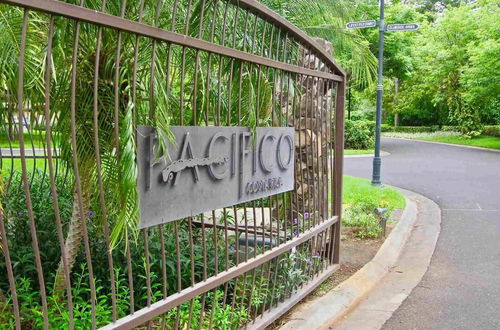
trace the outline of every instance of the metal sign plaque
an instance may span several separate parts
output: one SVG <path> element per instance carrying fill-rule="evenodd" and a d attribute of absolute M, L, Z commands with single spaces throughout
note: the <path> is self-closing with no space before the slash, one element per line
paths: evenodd
<path fill-rule="evenodd" d="M 407 24 L 389 24 L 386 26 L 386 30 L 389 31 L 408 31 L 417 30 L 419 27 L 419 25 L 414 23 L 411 23 Z"/>
<path fill-rule="evenodd" d="M 375 27 L 377 24 L 376 20 L 370 20 L 366 21 L 350 22 L 346 24 L 346 28 L 351 29 L 362 28 Z"/>
<path fill-rule="evenodd" d="M 174 126 L 170 127 L 176 141 L 168 144 L 168 153 L 158 156 L 158 143 L 157 134 L 150 126 L 139 126 L 137 135 L 138 187 L 141 209 L 140 229 L 195 215 L 208 211 L 237 204 L 288 191 L 294 189 L 294 135 L 295 131 L 293 127 L 257 127 L 255 137 L 249 128 L 241 127 L 228 127 Z"/>

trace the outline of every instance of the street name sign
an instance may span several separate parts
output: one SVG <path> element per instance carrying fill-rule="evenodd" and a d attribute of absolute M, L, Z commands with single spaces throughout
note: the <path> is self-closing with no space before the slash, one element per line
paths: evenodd
<path fill-rule="evenodd" d="M 376 20 L 369 20 L 367 21 L 350 22 L 346 24 L 346 28 L 351 29 L 362 28 L 366 28 L 378 26 Z"/>
<path fill-rule="evenodd" d="M 139 193 L 140 207 L 140 229 L 184 218 L 198 215 L 204 212 L 234 205 L 289 191 L 294 189 L 294 139 L 295 129 L 291 127 L 258 127 L 254 130 L 244 127 L 230 127 L 170 126 L 172 137 L 165 151 L 159 149 L 159 133 L 149 126 L 139 126 L 137 130 L 137 154 L 138 176 L 137 188 Z"/>
<path fill-rule="evenodd" d="M 411 23 L 407 24 L 389 24 L 386 26 L 386 30 L 389 31 L 410 31 L 417 30 L 419 27 L 419 25 L 414 23 Z"/>

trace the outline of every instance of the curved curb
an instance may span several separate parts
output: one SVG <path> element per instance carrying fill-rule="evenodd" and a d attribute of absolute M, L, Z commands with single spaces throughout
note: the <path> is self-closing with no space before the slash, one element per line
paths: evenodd
<path fill-rule="evenodd" d="M 344 155 L 344 158 L 357 158 L 372 157 L 374 156 L 373 153 L 369 153 L 371 154 L 367 154 L 351 155 Z M 390 154 L 390 153 L 385 151 L 381 151 L 381 156 L 389 156 Z"/>
<path fill-rule="evenodd" d="M 325 295 L 313 301 L 299 311 L 292 315 L 292 319 L 279 329 L 285 330 L 294 329 L 329 329 L 331 324 L 339 321 L 350 312 L 354 311 L 358 304 L 370 294 L 374 288 L 378 285 L 397 263 L 400 256 L 414 228 L 417 221 L 425 223 L 421 226 L 426 226 L 426 220 L 418 217 L 422 215 L 434 214 L 434 218 L 429 222 L 437 226 L 430 226 L 430 237 L 434 240 L 434 244 L 429 247 L 431 251 L 422 274 L 427 270 L 439 234 L 441 217 L 440 210 L 436 203 L 422 196 L 412 192 L 397 188 L 405 195 L 407 205 L 400 220 L 382 245 L 374 258 L 352 276 Z M 421 276 L 412 288 L 407 288 L 407 295 L 419 283 Z M 402 299 L 394 310 L 402 303 Z M 394 312 L 390 311 L 389 317 Z"/>
<path fill-rule="evenodd" d="M 382 136 L 382 138 L 398 140 L 412 141 L 419 142 L 434 144 L 437 144 L 450 146 L 464 148 L 473 149 L 493 152 L 500 153 L 500 150 L 496 149 L 481 147 L 465 145 L 447 143 L 443 142 L 433 141 L 414 139 L 406 138 L 398 138 L 394 137 Z"/>

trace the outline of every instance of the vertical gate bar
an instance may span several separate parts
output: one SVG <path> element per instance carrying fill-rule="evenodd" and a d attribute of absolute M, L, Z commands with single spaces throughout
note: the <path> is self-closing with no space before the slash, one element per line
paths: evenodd
<path fill-rule="evenodd" d="M 201 217 L 201 230 L 202 238 L 203 268 L 202 281 L 206 281 L 207 277 L 207 251 L 206 240 L 206 236 L 205 229 L 206 231 L 204 215 L 202 212 Z M 201 329 L 201 326 L 203 322 L 204 311 L 205 307 L 206 293 L 203 293 L 202 298 L 202 300 L 200 312 L 200 316 L 198 322 L 198 329 Z"/>
<path fill-rule="evenodd" d="M 218 91 L 217 95 L 218 99 L 217 106 L 217 118 L 218 125 L 221 125 L 221 93 L 222 83 L 221 85 L 222 76 L 223 56 L 219 55 L 218 59 L 219 63 L 218 72 Z M 229 2 L 226 2 L 224 10 L 221 43 L 223 47 L 225 43 L 226 24 L 227 18 L 228 6 Z"/>
<path fill-rule="evenodd" d="M 318 183 L 316 190 L 317 190 L 317 204 L 315 212 L 317 215 L 315 218 L 315 223 L 316 225 L 320 223 L 320 219 L 322 215 L 321 209 L 323 197 L 322 180 L 322 172 L 320 168 L 321 163 L 320 158 L 321 153 L 320 151 L 323 140 L 321 125 L 320 121 L 323 110 L 322 104 L 320 99 L 321 95 L 321 90 L 320 92 L 321 85 L 321 81 L 319 78 L 315 78 L 316 86 L 316 102 L 317 102 L 315 119 L 313 123 L 315 122 L 316 130 L 316 144 L 315 148 L 316 156 L 316 168 L 318 179 L 317 181 Z M 319 61 L 319 66 L 318 71 L 321 67 L 321 61 Z"/>
<path fill-rule="evenodd" d="M 233 97 L 232 93 L 233 85 L 234 65 L 235 59 L 233 58 L 229 58 L 230 63 L 229 84 L 228 97 L 228 101 L 227 118 L 228 116 L 227 124 L 228 126 L 232 124 L 232 111 L 233 106 L 232 105 L 232 97 Z M 234 23 L 232 29 L 232 48 L 236 50 L 236 35 L 237 37 L 236 28 L 238 20 L 239 8 L 240 7 L 236 7 L 234 17 Z"/>
<path fill-rule="evenodd" d="M 197 109 L 197 103 L 198 81 L 198 77 L 200 69 L 200 50 L 196 48 L 195 55 L 195 70 L 193 82 L 194 85 L 193 90 L 192 120 L 192 126 L 198 126 Z M 198 30 L 198 38 L 202 40 L 203 24 L 204 20 L 205 4 L 205 0 L 202 0 L 201 7 L 200 20 Z M 168 79 L 168 72 L 167 74 L 167 81 Z M 203 102 L 202 105 L 203 107 Z"/>
<path fill-rule="evenodd" d="M 308 144 L 308 136 L 307 132 L 308 130 L 309 108 L 309 101 L 311 94 L 309 91 L 309 86 L 310 76 L 304 75 L 303 78 L 303 85 L 304 93 L 303 97 L 304 103 L 303 115 L 301 112 L 301 118 L 304 114 L 303 120 L 303 124 L 300 128 L 304 127 L 303 131 L 304 133 L 305 145 L 302 150 L 303 161 L 305 164 L 305 177 L 302 183 L 304 186 L 304 180 L 307 190 L 306 194 L 303 191 L 303 210 L 302 215 L 303 227 L 303 231 L 310 229 L 310 221 L 307 221 L 307 227 L 306 224 L 305 214 L 310 212 L 310 187 L 310 180 L 311 180 L 309 172 L 310 167 L 309 162 L 308 151 L 309 143 L 312 144 L 312 134 L 309 139 L 310 141 Z M 304 59 L 304 68 L 306 64 L 305 61 L 306 54 L 308 50 L 305 48 L 303 57 Z"/>
<path fill-rule="evenodd" d="M 212 211 L 213 231 L 214 254 L 214 260 L 215 276 L 217 275 L 219 271 L 218 269 L 219 265 L 218 260 L 218 228 L 215 215 L 215 211 Z M 211 315 L 209 321 L 209 328 L 211 328 L 212 320 L 215 308 L 216 302 L 216 296 L 217 288 L 213 289 L 214 300 L 212 304 L 212 308 Z M 227 241 L 226 242 L 226 252 L 227 250 Z M 226 264 L 226 270 L 227 268 L 227 262 Z M 226 229 L 227 227 L 227 222 L 226 224 Z M 227 239 L 227 235 L 226 238 Z"/>
<path fill-rule="evenodd" d="M 182 126 L 184 123 L 184 86 L 185 77 L 186 55 L 187 49 L 184 45 L 182 48 L 182 60 L 180 76 L 181 77 L 180 96 L 180 125 Z M 189 30 L 188 30 L 192 0 L 188 0 L 188 6 L 186 10 L 185 24 L 184 29 L 184 35 L 188 35 Z"/>
<path fill-rule="evenodd" d="M 310 112 L 308 108 L 308 103 L 311 96 L 308 85 L 311 77 L 307 75 L 301 75 L 301 86 L 304 91 L 304 95 L 302 95 L 302 99 L 299 106 L 299 120 L 306 120 L 303 124 L 299 124 L 299 139 L 301 136 L 300 132 L 304 132 L 305 146 L 300 148 L 301 170 L 302 182 L 301 180 L 302 190 L 302 231 L 308 230 L 311 228 L 310 219 L 306 228 L 306 213 L 309 213 L 310 209 L 311 198 L 309 197 L 311 187 L 310 180 L 311 180 L 309 170 L 309 162 L 308 151 L 309 145 L 307 137 L 307 128 L 308 116 Z M 302 62 L 302 68 L 307 66 L 306 58 L 309 51 L 307 48 L 301 47 L 301 53 L 300 57 Z M 299 269 L 304 268 L 304 259 L 299 259 Z M 305 171 L 302 170 L 302 166 L 305 160 Z M 312 134 L 309 141 L 312 146 Z M 307 188 L 307 192 L 304 192 L 304 184 Z M 304 108 L 301 109 L 302 104 L 304 104 Z M 306 242 L 300 245 L 306 245 Z M 298 234 L 300 236 L 300 228 Z M 296 250 L 300 250 L 298 246 Z M 294 290 L 293 286 L 290 290 Z"/>
<path fill-rule="evenodd" d="M 10 290 L 12 297 L 12 302 L 15 319 L 16 330 L 21 330 L 21 320 L 20 315 L 18 298 L 15 281 L 15 277 L 13 271 L 10 255 L 7 236 L 6 230 L 4 222 L 4 215 L 3 210 L 4 209 L 0 208 L 0 231 L 2 247 L 2 253 L 4 256 Z"/>
<path fill-rule="evenodd" d="M 206 86 L 206 110 L 205 115 L 206 121 L 206 125 L 209 125 L 210 96 L 211 90 L 210 91 L 211 85 L 211 59 L 212 53 L 209 52 L 208 55 L 207 63 Z M 213 5 L 211 23 L 210 42 L 214 41 L 216 18 L 218 3 L 215 1 Z M 214 108 L 214 120 L 217 125 L 218 121 L 216 117 L 216 112 Z"/>
<path fill-rule="evenodd" d="M 134 288 L 133 274 L 131 256 L 130 244 L 126 244 L 126 254 L 127 264 L 128 284 L 130 296 L 129 294 L 129 299 L 130 307 L 129 305 L 130 310 L 130 314 L 133 314 L 135 310 Z"/>
<path fill-rule="evenodd" d="M 133 103 L 132 112 L 132 117 L 133 127 L 137 127 L 137 67 L 137 63 L 139 59 L 139 48 L 140 36 L 136 34 L 135 38 L 134 51 L 134 61 L 132 65 L 132 105 Z M 128 283 L 130 295 L 129 297 L 130 303 L 130 313 L 133 314 L 135 310 L 135 302 L 134 281 L 132 265 L 132 258 L 130 248 L 130 244 L 126 244 L 127 254 L 127 263 Z M 139 12 L 138 21 L 142 23 L 142 17 L 144 10 L 144 0 L 139 1 Z M 122 10 L 126 10 L 123 7 Z"/>
<path fill-rule="evenodd" d="M 137 127 L 137 112 L 136 108 L 137 82 L 137 67 L 139 51 L 139 45 L 141 36 L 136 34 L 134 50 L 134 57 L 132 77 L 132 93 L 133 113 L 132 118 L 133 116 L 133 127 Z M 139 4 L 139 12 L 138 21 L 142 23 L 142 19 L 144 8 L 144 1 L 146 0 L 141 0 Z"/>
<path fill-rule="evenodd" d="M 309 202 L 307 212 L 309 214 L 308 221 L 308 229 L 312 229 L 313 214 L 316 203 L 316 188 L 314 168 L 315 163 L 314 158 L 314 146 L 317 142 L 317 136 L 314 129 L 313 124 L 314 102 L 314 77 L 308 75 L 306 82 L 307 86 L 307 91 L 308 105 L 306 113 L 306 121 L 305 128 L 309 127 L 311 138 L 311 144 L 306 146 L 306 159 L 310 161 L 308 165 L 308 187 L 311 192 L 309 196 Z M 307 62 L 312 60 L 312 52 L 308 47 L 306 50 L 307 55 L 306 60 L 307 68 L 310 68 L 310 62 Z M 309 240 L 309 245 L 312 243 Z"/>
<path fill-rule="evenodd" d="M 272 69 L 273 83 L 271 89 L 272 96 L 271 97 L 271 109 L 273 119 L 272 120 L 272 126 L 279 126 L 280 124 L 279 115 L 275 112 L 277 111 L 276 90 L 277 85 L 276 82 L 277 77 L 276 73 L 277 69 Z M 279 207 L 279 203 L 278 196 L 270 196 L 270 203 L 271 207 L 270 210 L 270 222 L 272 227 L 272 205 L 271 200 L 274 199 L 276 206 L 277 212 L 276 217 L 277 215 L 277 226 L 276 230 L 277 236 L 277 244 L 280 245 L 280 224 Z M 275 57 L 278 61 L 280 52 L 281 30 L 282 29 L 278 28 L 276 40 L 276 55 Z M 268 66 L 266 73 L 269 75 L 270 68 Z M 271 238 L 271 243 L 270 247 L 273 248 L 273 241 Z"/>
<path fill-rule="evenodd" d="M 331 108 L 330 117 L 330 125 L 329 129 L 330 133 L 330 145 L 331 145 L 329 157 L 330 167 L 329 171 L 330 179 L 330 194 L 331 198 L 330 205 L 330 212 L 333 217 L 335 214 L 335 170 L 334 166 L 335 148 L 335 125 L 331 124 L 335 119 L 335 108 L 333 102 L 334 95 L 336 95 L 337 84 L 335 82 L 330 92 L 330 110 Z M 333 264 L 334 239 L 335 233 L 335 226 L 331 226 L 330 231 L 330 235 L 329 240 L 330 242 L 328 254 L 329 263 Z"/>
<path fill-rule="evenodd" d="M 335 189 L 336 187 L 335 196 L 335 212 L 339 217 L 335 227 L 336 227 L 335 238 L 335 248 L 333 258 L 333 262 L 338 265 L 339 261 L 339 252 L 340 230 L 341 222 L 342 194 L 342 181 L 343 159 L 344 131 L 344 111 L 345 89 L 345 76 L 343 81 L 338 83 L 337 88 L 335 115 L 335 155 L 334 159 L 335 163 Z"/>
<path fill-rule="evenodd" d="M 160 240 L 161 258 L 162 268 L 162 289 L 163 299 L 166 299 L 168 294 L 167 287 L 167 267 L 166 260 L 165 243 L 164 232 L 163 230 L 164 224 L 161 224 L 157 227 L 159 227 Z M 166 314 L 165 312 L 162 316 L 162 330 L 164 330 L 166 326 Z"/>
<path fill-rule="evenodd" d="M 263 280 L 266 281 L 265 289 L 268 290 L 269 284 L 270 275 L 271 267 L 271 262 L 268 262 L 267 281 L 263 278 L 264 268 L 262 268 L 261 277 L 259 281 L 259 287 L 257 296 L 260 297 L 262 288 Z M 274 76 L 272 91 L 272 109 L 271 107 L 272 116 L 275 117 L 274 113 L 275 111 L 276 101 L 275 97 L 276 93 L 276 70 L 273 70 L 273 78 Z M 271 229 L 270 246 L 271 250 L 274 246 L 272 234 L 273 212 L 273 206 L 272 199 L 270 196 L 269 201 L 269 221 Z M 278 246 L 280 241 L 279 214 L 279 208 L 278 197 L 274 198 L 277 210 L 277 244 Z M 258 313 L 258 308 L 255 308 L 254 319 L 254 323 Z M 265 43 L 263 42 L 261 46 L 261 51 L 260 55 L 262 56 Z M 264 22 L 263 33 L 265 35 L 265 29 L 266 25 Z M 266 75 L 269 75 L 269 67 L 267 67 Z M 282 30 L 278 30 L 278 41 L 279 39 L 279 34 Z M 279 44 L 278 42 L 277 52 L 279 52 Z M 266 304 L 264 300 L 263 309 L 264 309 Z M 264 35 L 263 35 L 261 40 L 265 40 Z M 274 121 L 272 125 L 275 125 Z"/>
<path fill-rule="evenodd" d="M 73 162 L 75 181 L 76 194 L 83 234 L 83 239 L 85 248 L 85 252 L 89 274 L 89 278 L 91 294 L 91 305 L 92 329 L 96 329 L 96 302 L 95 281 L 93 271 L 90 248 L 88 237 L 88 233 L 85 215 L 83 205 L 83 198 L 79 170 L 76 139 L 76 88 L 77 66 L 77 62 L 79 43 L 80 25 L 80 21 L 76 21 L 72 63 L 71 84 L 71 101 L 70 105 L 71 119 L 71 144 L 73 152 Z M 80 1 L 80 6 L 83 6 L 83 0 Z"/>
<path fill-rule="evenodd" d="M 302 112 L 306 113 L 307 103 L 307 90 L 305 84 L 307 77 L 307 75 L 299 75 L 297 80 L 299 85 L 302 92 L 300 96 L 298 107 L 298 113 L 299 121 L 298 119 L 299 141 L 299 148 L 298 153 L 300 164 L 299 162 L 300 179 L 300 187 L 301 193 L 296 195 L 300 199 L 299 195 L 301 195 L 301 203 L 302 219 L 299 220 L 299 224 L 302 223 L 302 230 L 300 225 L 298 226 L 297 235 L 300 235 L 300 231 L 305 231 L 305 221 L 303 217 L 306 207 L 306 197 L 304 191 L 304 185 L 307 178 L 304 174 L 308 174 L 303 170 L 304 158 L 303 160 L 304 148 L 302 144 L 303 142 L 307 145 L 307 133 L 305 129 L 303 131 L 302 127 L 304 124 L 304 128 L 306 123 L 302 124 L 303 120 Z M 300 67 L 303 67 L 305 63 L 303 62 L 304 52 L 304 48 L 300 47 L 300 52 L 299 56 L 302 62 Z M 305 160 L 307 170 L 307 156 Z M 304 104 L 304 109 L 302 109 L 302 104 Z M 301 140 L 305 139 L 305 141 Z"/>
<path fill-rule="evenodd" d="M 34 253 L 39 285 L 40 285 L 40 294 L 42 303 L 44 326 L 45 330 L 49 328 L 45 282 L 42 267 L 37 235 L 35 222 L 30 192 L 30 186 L 28 182 L 25 148 L 23 125 L 24 119 L 23 109 L 24 105 L 24 66 L 26 43 L 26 39 L 28 26 L 29 12 L 26 8 L 24 12 L 19 54 L 18 83 L 17 89 L 18 101 L 18 117 L 19 143 L 20 157 L 22 169 L 22 177 L 24 188 L 27 209 L 30 222 L 30 229 L 32 241 L 32 247 Z"/>
<path fill-rule="evenodd" d="M 113 129 L 117 163 L 120 163 L 121 158 L 120 149 L 119 115 L 119 109 L 120 105 L 119 94 L 120 67 L 121 55 L 121 49 L 122 33 L 119 29 L 117 32 L 117 44 L 115 62 L 114 83 L 113 81 L 114 89 L 114 112 L 113 117 L 114 122 Z M 107 254 L 109 258 L 108 263 L 111 269 L 111 285 L 113 301 L 113 321 L 116 321 L 116 288 L 114 276 L 115 277 L 113 260 L 111 251 Z M 120 17 L 124 17 L 125 15 L 127 0 L 122 0 L 120 8 Z M 105 223 L 105 232 L 106 240 L 109 241 L 109 224 Z M 118 178 L 121 179 L 121 173 Z"/>
<path fill-rule="evenodd" d="M 36 135 L 36 129 L 33 136 L 33 137 L 37 137 L 40 142 L 42 143 L 43 157 L 41 158 L 43 161 L 43 166 L 42 177 L 41 181 L 46 183 L 46 176 L 48 167 L 47 160 L 46 141 L 42 132 L 42 130 L 38 130 L 38 135 Z M 34 120 L 35 122 L 33 126 L 34 127 L 41 127 L 41 123 L 42 119 L 37 116 L 35 116 Z M 34 159 L 34 164 L 36 164 L 38 159 L 36 155 Z M 33 120 L 31 115 L 29 120 Z M 34 171 L 32 176 L 34 180 Z M 41 147 L 37 146 L 38 150 Z M 28 130 L 29 132 L 29 127 Z M 45 134 L 46 136 L 46 131 Z"/>
<path fill-rule="evenodd" d="M 148 228 L 144 228 L 146 229 L 143 229 L 143 237 L 144 243 L 143 241 L 144 255 L 145 261 L 146 283 L 146 287 L 147 285 L 146 292 L 147 295 L 146 300 L 146 304 L 148 308 L 151 304 L 152 296 L 151 282 L 150 269 L 149 247 L 149 245 Z M 151 321 L 150 319 L 147 323 L 147 329 L 151 329 Z"/>
<path fill-rule="evenodd" d="M 317 78 L 317 95 L 318 111 L 316 121 L 316 125 L 319 137 L 316 150 L 317 152 L 317 168 L 319 179 L 320 177 L 318 188 L 318 217 L 317 222 L 318 224 L 325 220 L 326 220 L 326 216 L 323 205 L 324 203 L 324 180 L 323 161 L 324 157 L 323 150 L 323 145 L 325 141 L 323 130 L 323 115 L 326 110 L 323 103 L 324 84 L 324 80 L 321 78 Z M 320 71 L 323 64 L 320 60 Z"/>
<path fill-rule="evenodd" d="M 28 134 L 28 142 L 31 148 L 31 151 L 34 156 L 36 151 L 35 149 L 34 140 L 31 132 L 30 125 L 26 125 L 26 129 Z M 29 186 L 31 187 L 33 184 L 35 174 L 36 170 L 37 164 L 38 163 L 36 158 L 34 158 L 33 165 L 31 173 L 31 176 L 29 180 Z M 22 121 L 23 123 L 27 123 L 26 118 L 22 117 Z M 31 115 L 30 117 L 30 122 L 31 120 Z M 24 137 L 24 132 L 23 134 L 23 139 Z M 26 145 L 26 140 L 25 142 L 25 147 Z M 32 105 L 30 105 L 31 109 Z"/>
<path fill-rule="evenodd" d="M 290 200 L 291 214 L 293 218 L 291 228 L 291 239 L 295 238 L 294 237 L 295 230 L 299 231 L 299 218 L 298 214 L 299 208 L 298 189 L 297 180 L 298 176 L 297 174 L 300 168 L 298 168 L 296 159 L 294 159 L 294 184 L 293 189 L 290 193 L 291 197 Z M 291 111 L 292 124 L 294 128 L 294 152 L 296 153 L 297 149 L 297 142 L 296 133 L 297 127 L 300 127 L 300 123 L 297 122 L 297 105 L 296 100 L 298 92 L 298 86 L 299 76 L 296 74 L 294 74 L 291 80 L 294 85 L 294 92 L 292 98 L 288 102 L 290 103 Z M 288 72 L 289 80 L 288 88 L 290 88 L 290 78 L 293 74 Z M 298 220 L 296 224 L 293 223 L 295 218 Z M 288 91 L 288 99 L 290 97 Z M 300 135 L 299 133 L 298 139 L 300 139 Z M 299 145 L 300 147 L 300 141 L 298 141 Z M 300 154 L 297 157 L 297 153 L 295 156 L 297 158 Z"/>
<path fill-rule="evenodd" d="M 11 139 L 14 137 L 10 136 L 11 137 L 8 139 L 10 158 L 10 167 L 11 171 L 9 171 L 9 178 L 7 181 L 6 188 L 7 192 L 10 188 L 14 173 L 13 168 L 14 170 L 14 162 L 12 142 Z M 13 128 L 14 126 L 14 111 L 15 111 L 11 96 L 9 90 L 6 91 L 8 115 L 8 119 L 12 124 Z M 2 158 L 2 162 L 3 164 L 3 160 Z M 0 150 L 1 152 L 1 147 Z"/>
<path fill-rule="evenodd" d="M 156 54 L 157 42 L 154 38 L 152 41 L 152 48 L 150 70 L 149 102 L 148 116 L 150 123 L 155 123 L 155 107 L 154 96 L 155 86 L 156 58 Z M 146 264 L 146 274 L 147 296 L 147 306 L 150 307 L 152 300 L 151 273 L 150 264 L 148 234 L 148 228 L 143 229 L 144 241 L 144 248 Z M 154 27 L 158 26 L 159 22 L 159 17 L 161 5 L 162 5 L 161 0 L 158 0 L 156 6 L 155 10 L 155 14 Z M 147 323 L 147 329 L 151 329 L 152 324 L 150 319 Z"/>
<path fill-rule="evenodd" d="M 170 77 L 171 75 L 170 70 L 172 55 L 172 44 L 168 43 L 167 47 L 166 74 L 165 72 L 166 77 L 165 82 L 165 90 L 166 88 L 165 97 L 167 106 L 167 110 L 168 112 L 168 107 L 170 95 Z M 174 3 L 173 7 L 172 20 L 170 28 L 170 32 L 174 30 L 177 8 L 177 4 L 178 0 L 175 0 Z M 172 82 L 173 80 L 174 79 L 172 75 Z"/>
<path fill-rule="evenodd" d="M 195 286 L 195 278 L 194 274 L 195 270 L 194 257 L 193 236 L 192 223 L 192 217 L 188 217 L 189 244 L 190 254 L 190 268 L 191 286 Z M 191 324 L 193 308 L 193 298 L 190 302 L 189 316 L 188 318 L 187 329 L 191 329 Z"/>
<path fill-rule="evenodd" d="M 214 256 L 214 276 L 218 275 L 219 271 L 218 250 L 218 228 L 215 216 L 215 212 L 212 212 L 213 229 L 213 236 Z"/>
<path fill-rule="evenodd" d="M 48 163 L 52 202 L 54 209 L 54 215 L 61 253 L 61 259 L 65 280 L 65 285 L 66 289 L 69 321 L 68 325 L 70 329 L 74 329 L 74 320 L 73 303 L 70 276 L 69 268 L 65 249 L 64 236 L 62 228 L 57 189 L 55 183 L 55 175 L 53 166 L 52 147 L 52 131 L 50 121 L 50 87 L 51 79 L 52 57 L 52 50 L 54 30 L 54 23 L 55 17 L 50 15 L 49 30 L 46 61 L 45 76 L 45 105 L 44 110 L 46 138 Z"/>
<path fill-rule="evenodd" d="M 177 293 L 180 293 L 182 289 L 181 275 L 180 254 L 179 237 L 178 222 L 181 220 L 176 220 L 178 221 L 174 221 L 174 232 L 176 248 L 176 252 L 177 280 Z M 176 315 L 175 328 L 177 329 L 179 328 L 180 310 L 180 306 L 177 306 L 177 311 Z"/>
<path fill-rule="evenodd" d="M 114 274 L 109 235 L 109 231 L 107 211 L 105 200 L 102 177 L 100 152 L 99 137 L 98 100 L 99 68 L 100 54 L 102 35 L 102 27 L 99 25 L 97 34 L 96 53 L 94 67 L 93 98 L 93 140 L 96 164 L 96 168 L 98 183 L 99 199 L 103 220 L 104 233 L 106 245 L 106 252 L 108 259 L 108 264 L 112 295 L 111 294 L 112 304 L 112 313 L 113 321 L 115 321 L 117 313 L 116 310 L 116 296 L 114 278 Z M 102 0 L 101 5 L 101 12 L 105 12 L 106 0 Z"/>
<path fill-rule="evenodd" d="M 181 62 L 180 81 L 180 89 L 179 98 L 180 96 L 179 105 L 179 121 L 181 126 L 184 125 L 184 88 L 185 78 L 186 56 L 186 48 L 184 45 L 182 48 Z"/>

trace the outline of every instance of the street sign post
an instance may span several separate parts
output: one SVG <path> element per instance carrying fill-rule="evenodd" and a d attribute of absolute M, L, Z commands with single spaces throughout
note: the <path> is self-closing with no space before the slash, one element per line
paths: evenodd
<path fill-rule="evenodd" d="M 391 24 L 385 25 L 384 16 L 384 0 L 380 0 L 380 8 L 379 21 L 372 20 L 355 22 L 350 22 L 346 24 L 346 28 L 349 29 L 365 28 L 379 26 L 378 60 L 378 80 L 377 89 L 376 112 L 375 144 L 373 162 L 372 185 L 377 186 L 381 186 L 382 184 L 380 179 L 381 167 L 380 144 L 382 109 L 383 85 L 383 62 L 384 40 L 384 32 L 397 31 L 413 31 L 418 29 L 419 25 L 414 23 L 400 24 Z"/>
<path fill-rule="evenodd" d="M 346 28 L 351 29 L 362 28 L 375 27 L 377 24 L 376 20 L 368 20 L 366 21 L 350 22 L 346 24 Z"/>
<path fill-rule="evenodd" d="M 409 23 L 411 24 L 388 24 L 386 27 L 386 31 L 413 31 L 418 29 L 419 27 L 419 25 L 414 23 Z"/>

